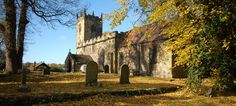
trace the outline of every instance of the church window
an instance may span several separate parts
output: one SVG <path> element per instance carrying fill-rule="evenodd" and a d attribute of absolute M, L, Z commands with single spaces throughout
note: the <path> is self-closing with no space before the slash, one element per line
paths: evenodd
<path fill-rule="evenodd" d="M 157 48 L 158 47 L 154 46 L 150 48 L 149 49 L 149 57 L 150 63 L 154 64 L 155 63 L 157 62 Z"/>
<path fill-rule="evenodd" d="M 81 24 L 79 24 L 79 32 L 81 32 Z"/>

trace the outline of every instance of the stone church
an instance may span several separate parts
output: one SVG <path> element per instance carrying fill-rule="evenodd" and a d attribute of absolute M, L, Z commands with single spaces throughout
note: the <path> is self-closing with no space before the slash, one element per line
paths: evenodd
<path fill-rule="evenodd" d="M 88 14 L 85 12 L 81 12 L 79 16 L 77 16 L 76 31 L 76 55 L 69 52 L 67 57 L 65 61 L 65 67 L 68 72 L 79 71 L 81 65 L 85 64 L 89 61 L 92 60 L 98 63 L 99 67 L 99 70 L 104 70 L 110 73 L 120 73 L 119 69 L 122 64 L 128 64 L 131 73 L 135 75 L 150 75 L 155 77 L 164 78 L 173 78 L 184 77 L 185 73 L 179 68 L 173 68 L 173 62 L 174 55 L 173 57 L 172 51 L 166 51 L 164 48 L 166 47 L 163 45 L 164 37 L 158 36 L 160 28 L 149 25 L 144 26 L 140 27 L 138 31 L 133 29 L 129 31 L 125 32 L 102 32 L 102 14 L 100 17 Z M 155 28 L 155 32 L 153 33 L 152 37 L 148 37 L 144 36 L 145 31 L 150 28 Z"/>

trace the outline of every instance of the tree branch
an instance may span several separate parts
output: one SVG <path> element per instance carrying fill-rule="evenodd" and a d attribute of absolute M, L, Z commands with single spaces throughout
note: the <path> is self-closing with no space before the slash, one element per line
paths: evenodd
<path fill-rule="evenodd" d="M 4 33 L 5 32 L 5 28 L 3 24 L 0 23 L 0 33 Z"/>

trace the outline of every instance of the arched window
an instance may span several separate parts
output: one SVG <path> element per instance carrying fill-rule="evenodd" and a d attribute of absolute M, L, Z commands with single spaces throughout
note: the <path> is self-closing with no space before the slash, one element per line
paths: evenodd
<path fill-rule="evenodd" d="M 149 48 L 149 59 L 151 64 L 153 64 L 157 62 L 157 46 L 151 46 L 153 47 Z"/>
<path fill-rule="evenodd" d="M 79 30 L 79 34 L 81 31 L 81 24 L 79 24 L 79 29 L 78 27 Z"/>

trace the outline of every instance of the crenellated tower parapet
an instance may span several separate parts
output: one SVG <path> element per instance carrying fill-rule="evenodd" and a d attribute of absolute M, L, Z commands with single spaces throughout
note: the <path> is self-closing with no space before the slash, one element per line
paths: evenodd
<path fill-rule="evenodd" d="M 102 20 L 103 16 L 101 14 L 101 17 L 95 16 L 93 12 L 92 15 L 87 13 L 85 9 L 82 13 L 82 10 L 78 16 L 77 14 L 76 30 L 76 46 L 78 49 L 79 45 L 81 45 L 85 43 L 92 42 L 94 41 L 90 41 L 88 40 L 93 39 L 97 37 L 102 35 Z"/>
<path fill-rule="evenodd" d="M 87 40 L 84 42 L 79 43 L 77 47 L 77 49 L 80 48 L 88 46 L 93 45 L 100 42 L 104 42 L 108 40 L 113 39 L 119 35 L 119 33 L 115 31 L 116 32 L 106 32 L 104 33 L 100 36 L 98 36 L 94 38 Z"/>

